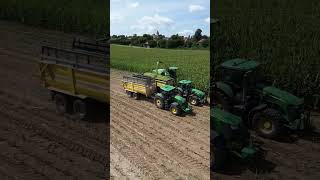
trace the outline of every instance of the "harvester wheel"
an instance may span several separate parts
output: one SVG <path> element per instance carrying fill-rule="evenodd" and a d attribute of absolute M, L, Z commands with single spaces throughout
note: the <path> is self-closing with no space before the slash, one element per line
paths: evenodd
<path fill-rule="evenodd" d="M 220 136 L 219 136 L 213 139 L 213 151 L 210 153 L 213 153 L 213 156 L 210 157 L 213 157 L 212 165 L 211 166 L 213 171 L 221 170 L 225 164 L 227 157 L 228 151 L 226 147 L 226 145 L 224 139 Z"/>
<path fill-rule="evenodd" d="M 180 115 L 181 113 L 181 109 L 177 103 L 172 103 L 170 107 L 170 112 L 174 115 Z"/>
<path fill-rule="evenodd" d="M 58 114 L 63 114 L 68 112 L 69 110 L 69 102 L 67 96 L 59 93 L 55 94 L 54 98 L 56 106 L 56 110 Z"/>
<path fill-rule="evenodd" d="M 197 106 L 199 103 L 199 101 L 197 97 L 195 96 L 190 96 L 189 101 L 191 105 Z"/>
<path fill-rule="evenodd" d="M 87 109 L 87 105 L 85 101 L 80 99 L 78 99 L 74 101 L 73 104 L 73 111 L 74 115 L 77 119 L 81 119 L 81 120 L 86 118 L 88 113 Z"/>
<path fill-rule="evenodd" d="M 212 100 L 215 107 L 216 105 L 216 107 L 228 112 L 231 112 L 232 111 L 232 107 L 229 99 L 225 94 L 218 90 L 214 90 L 213 92 L 213 96 Z"/>
<path fill-rule="evenodd" d="M 156 97 L 155 100 L 155 104 L 158 108 L 163 109 L 164 109 L 164 100 L 162 98 L 158 97 Z"/>
<path fill-rule="evenodd" d="M 140 99 L 139 98 L 139 94 L 137 93 L 133 93 L 132 97 L 136 100 Z"/>
<path fill-rule="evenodd" d="M 254 115 L 253 120 L 253 124 L 255 129 L 260 136 L 267 138 L 274 138 L 278 136 L 281 132 L 282 128 L 281 119 L 281 114 L 276 110 L 269 108 L 259 112 L 258 112 Z"/>

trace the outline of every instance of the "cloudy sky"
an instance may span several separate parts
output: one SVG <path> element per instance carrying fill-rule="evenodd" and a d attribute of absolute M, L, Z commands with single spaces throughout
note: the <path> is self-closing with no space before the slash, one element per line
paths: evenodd
<path fill-rule="evenodd" d="M 122 34 L 127 35 L 131 35 L 136 34 L 141 35 L 146 33 L 151 34 L 156 33 L 157 29 L 162 34 L 169 36 L 173 34 L 178 34 L 186 36 L 189 35 L 193 35 L 196 29 L 199 28 L 203 30 L 203 34 L 209 35 L 210 0 L 111 0 L 110 12 L 111 11 L 110 17 L 111 19 L 111 35 L 118 35 Z"/>

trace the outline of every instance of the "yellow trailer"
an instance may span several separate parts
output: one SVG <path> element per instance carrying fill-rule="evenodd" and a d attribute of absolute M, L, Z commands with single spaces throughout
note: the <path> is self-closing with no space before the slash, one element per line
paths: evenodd
<path fill-rule="evenodd" d="M 110 85 L 110 75 L 107 55 L 97 53 L 62 49 L 46 46 L 42 46 L 41 59 L 39 63 L 40 67 L 40 72 L 41 82 L 43 86 L 51 91 L 53 100 L 55 100 L 57 111 L 61 113 L 71 112 L 72 113 L 80 118 L 85 118 L 88 113 L 88 102 L 93 100 L 105 103 L 109 103 L 110 101 L 109 89 Z"/>
<path fill-rule="evenodd" d="M 134 97 L 132 98 L 138 99 L 140 95 L 146 96 L 147 97 L 151 97 L 156 91 L 156 84 L 154 79 L 143 75 L 135 75 L 131 76 L 124 76 L 122 82 L 123 87 L 129 97 Z"/>

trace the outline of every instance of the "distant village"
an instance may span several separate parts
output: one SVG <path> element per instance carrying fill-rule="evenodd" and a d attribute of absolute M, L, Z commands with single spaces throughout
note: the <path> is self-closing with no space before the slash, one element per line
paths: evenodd
<path fill-rule="evenodd" d="M 115 44 L 132 46 L 136 46 L 148 48 L 166 48 L 170 49 L 181 48 L 204 49 L 209 49 L 210 41 L 209 36 L 205 35 L 202 35 L 202 31 L 201 29 L 197 29 L 194 34 L 195 35 L 189 36 L 181 36 L 178 34 L 172 35 L 171 37 L 167 37 L 159 33 L 159 31 L 158 30 L 155 34 L 149 35 L 151 34 L 144 34 L 141 36 L 136 35 L 138 34 L 131 35 L 133 36 L 117 35 L 113 35 L 111 38 L 111 44 Z"/>

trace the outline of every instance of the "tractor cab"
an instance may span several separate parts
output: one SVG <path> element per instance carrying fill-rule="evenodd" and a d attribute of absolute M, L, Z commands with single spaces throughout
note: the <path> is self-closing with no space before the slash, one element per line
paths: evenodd
<path fill-rule="evenodd" d="M 167 100 L 175 96 L 176 94 L 176 88 L 173 86 L 169 85 L 165 85 L 160 88 L 160 92 L 163 96 L 164 99 Z"/>
<path fill-rule="evenodd" d="M 192 91 L 192 81 L 188 80 L 180 80 L 178 83 L 178 87 L 181 92 L 182 96 L 185 96 L 183 97 L 190 95 Z"/>
<path fill-rule="evenodd" d="M 261 77 L 260 74 L 260 69 L 259 65 L 261 65 L 256 61 L 244 59 L 233 59 L 222 63 L 218 70 L 219 73 L 218 76 L 219 81 L 225 82 L 231 86 L 235 89 L 239 89 L 240 88 L 244 85 L 250 87 L 254 87 L 259 82 Z"/>

